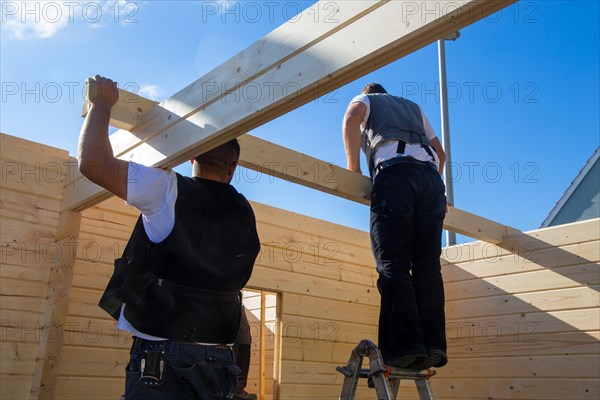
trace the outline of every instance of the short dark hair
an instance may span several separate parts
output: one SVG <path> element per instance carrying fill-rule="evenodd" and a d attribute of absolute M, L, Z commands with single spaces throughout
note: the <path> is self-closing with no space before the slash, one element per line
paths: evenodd
<path fill-rule="evenodd" d="M 387 94 L 387 92 L 381 84 L 377 83 L 368 83 L 362 90 L 362 94 Z"/>
<path fill-rule="evenodd" d="M 200 164 L 202 170 L 206 170 L 218 173 L 226 172 L 228 168 L 239 160 L 240 150 L 240 146 L 237 139 L 234 139 L 220 146 L 201 155 L 197 156 L 194 160 Z"/>

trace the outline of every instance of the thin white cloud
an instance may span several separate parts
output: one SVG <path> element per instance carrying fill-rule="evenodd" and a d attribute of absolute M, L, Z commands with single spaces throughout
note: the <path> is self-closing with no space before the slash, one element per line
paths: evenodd
<path fill-rule="evenodd" d="M 12 2 L 2 1 L 2 30 L 15 39 L 20 40 L 45 39 L 51 38 L 66 28 L 78 24 L 86 24 L 90 29 L 103 28 L 109 23 L 131 24 L 137 21 L 136 16 L 142 2 L 136 2 L 120 0 L 116 1 L 81 1 L 77 2 L 69 1 L 35 0 L 37 1 L 26 1 Z"/>
<path fill-rule="evenodd" d="M 14 38 L 18 40 L 26 40 L 36 38 L 45 39 L 53 36 L 58 32 L 66 27 L 69 21 L 69 11 L 63 2 L 59 2 L 46 0 L 31 2 L 3 2 L 2 6 L 2 20 L 3 24 L 2 29 L 6 31 Z"/>
<path fill-rule="evenodd" d="M 162 96 L 163 92 L 157 85 L 151 84 L 140 84 L 139 90 L 138 93 L 140 96 L 146 97 L 152 100 L 159 101 L 160 101 L 160 97 Z"/>

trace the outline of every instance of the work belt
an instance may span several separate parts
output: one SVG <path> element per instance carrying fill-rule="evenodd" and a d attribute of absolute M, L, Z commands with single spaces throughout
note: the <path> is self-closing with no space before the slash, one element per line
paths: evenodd
<path fill-rule="evenodd" d="M 231 350 L 232 346 L 231 345 L 223 344 L 207 344 L 196 342 L 189 342 L 179 341 L 180 344 L 195 346 L 215 347 L 217 349 L 222 349 Z"/>
<path fill-rule="evenodd" d="M 393 165 L 402 164 L 407 164 L 420 165 L 430 167 L 437 172 L 439 170 L 433 162 L 423 161 L 418 160 L 408 156 L 397 156 L 390 159 L 381 162 L 377 165 L 376 169 L 376 173 L 378 173 L 385 168 Z"/>
<path fill-rule="evenodd" d="M 231 350 L 233 346 L 228 344 L 222 343 L 215 344 L 209 343 L 204 343 L 188 341 L 170 340 L 175 341 L 181 344 L 195 346 L 213 347 L 217 349 L 222 349 Z M 154 341 L 146 339 L 142 339 L 134 335 L 134 341 L 140 341 L 153 342 L 156 344 L 160 344 L 164 345 L 167 340 L 162 340 Z"/>
<path fill-rule="evenodd" d="M 139 364 L 140 375 L 138 379 L 140 385 L 153 387 L 160 386 L 164 383 L 166 375 L 167 361 L 166 346 L 169 341 L 181 344 L 203 347 L 207 348 L 207 360 L 215 361 L 214 352 L 217 349 L 232 350 L 232 346 L 224 344 L 204 344 L 196 342 L 188 342 L 172 340 L 165 340 L 155 341 L 134 337 L 134 343 L 132 347 L 132 351 L 137 347 L 137 351 L 144 350 L 141 354 L 140 365 Z"/>

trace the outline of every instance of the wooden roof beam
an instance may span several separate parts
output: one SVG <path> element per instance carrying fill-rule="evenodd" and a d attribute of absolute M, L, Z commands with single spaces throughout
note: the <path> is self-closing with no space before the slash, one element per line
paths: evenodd
<path fill-rule="evenodd" d="M 249 169 L 353 201 L 366 205 L 370 205 L 371 180 L 367 177 L 318 159 L 247 134 L 238 137 L 241 146 L 240 165 Z M 445 219 L 445 228 L 470 237 L 492 243 L 501 243 L 508 234 L 520 233 L 517 230 L 467 212 L 452 207 Z M 68 190 L 68 195 L 83 198 L 89 193 L 98 192 L 103 196 L 111 195 L 82 177 L 78 177 L 78 185 Z M 123 104 L 119 102 L 113 108 L 110 122 L 112 126 L 126 124 L 127 120 L 121 122 L 118 118 L 128 118 L 124 109 L 130 109 L 131 105 Z M 120 98 L 131 98 L 126 91 L 120 90 Z M 150 100 L 139 98 L 142 103 Z"/>
<path fill-rule="evenodd" d="M 249 169 L 353 201 L 368 205 L 371 188 L 370 179 L 360 174 L 356 174 L 332 164 L 284 147 L 248 134 L 237 137 L 242 148 L 239 164 Z M 79 204 L 75 209 L 85 208 L 86 204 L 80 204 L 80 201 L 95 202 L 97 198 L 106 199 L 112 195 L 86 179 L 77 170 L 74 180 L 74 184 L 69 185 L 64 195 L 65 201 L 70 204 Z M 132 117 L 139 104 L 143 106 L 150 104 L 152 101 L 126 91 L 119 89 L 119 99 L 131 99 L 127 102 L 118 102 L 111 111 L 110 125 L 117 127 L 126 125 L 131 123 Z M 85 100 L 82 116 L 86 117 L 89 101 Z"/>
<path fill-rule="evenodd" d="M 151 110 L 139 116 L 139 124 L 129 132 L 122 130 L 110 136 L 116 157 L 153 166 L 170 168 L 263 124 L 306 103 L 427 45 L 512 3 L 517 0 L 475 0 L 427 2 L 427 10 L 424 2 L 379 0 L 373 1 L 319 2 L 302 13 L 301 17 L 283 25 L 250 47 Z M 78 210 L 91 206 L 107 197 L 101 190 L 91 190 L 75 180 L 64 197 L 62 208 Z M 249 100 L 246 94 L 252 89 L 261 88 L 259 95 Z"/>
<path fill-rule="evenodd" d="M 142 115 L 155 108 L 159 103 L 155 101 L 145 98 L 134 93 L 123 90 L 119 90 L 119 99 L 115 105 L 111 110 L 111 115 L 110 124 L 114 127 L 127 131 L 133 130 L 137 126 L 141 125 L 141 119 Z M 84 100 L 81 114 L 84 118 L 89 110 L 90 103 L 87 92 Z"/>

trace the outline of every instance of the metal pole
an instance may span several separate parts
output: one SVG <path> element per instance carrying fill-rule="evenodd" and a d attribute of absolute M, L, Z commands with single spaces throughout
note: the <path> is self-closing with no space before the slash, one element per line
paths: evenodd
<path fill-rule="evenodd" d="M 458 32 L 448 37 L 438 40 L 439 69 L 440 87 L 440 98 L 442 125 L 442 144 L 446 157 L 444 172 L 444 178 L 446 186 L 446 193 L 447 199 L 450 204 L 454 205 L 453 178 L 452 174 L 450 134 L 449 120 L 446 69 L 445 40 L 456 40 L 460 34 Z M 456 234 L 446 229 L 446 245 L 451 246 L 456 244 Z"/>

